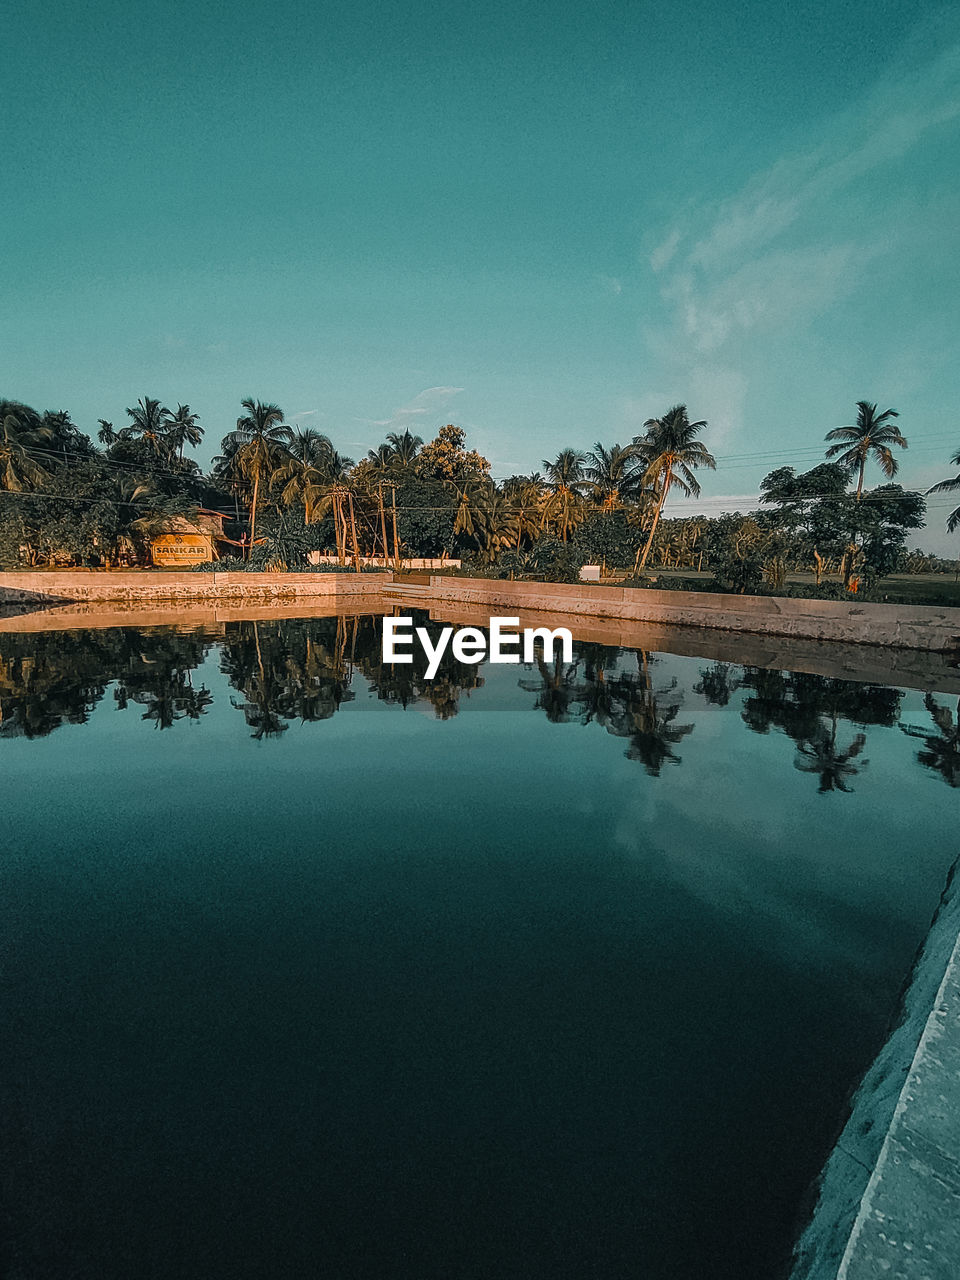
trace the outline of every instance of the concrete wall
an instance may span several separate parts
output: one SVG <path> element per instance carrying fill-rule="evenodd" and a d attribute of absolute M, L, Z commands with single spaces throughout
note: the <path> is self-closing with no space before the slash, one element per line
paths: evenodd
<path fill-rule="evenodd" d="M 796 1247 L 792 1280 L 951 1280 L 960 1276 L 960 938 L 960 881 L 955 864 L 928 936 L 917 961 L 902 1004 L 900 1020 L 854 1096 L 848 1120 L 822 1174 L 815 1211 Z"/>
<path fill-rule="evenodd" d="M 426 558 L 402 557 L 401 562 L 402 569 L 422 570 L 460 568 L 462 562 L 458 559 Z M 362 565 L 392 569 L 395 561 L 389 557 L 385 559 L 381 556 L 364 556 L 359 557 Z M 307 553 L 307 558 L 310 563 L 316 565 L 324 564 L 333 566 L 340 563 L 337 556 L 324 554 L 315 551 Z M 349 571 L 353 565 L 353 556 L 348 556 L 344 571 Z"/>
<path fill-rule="evenodd" d="M 200 573 L 157 570 L 124 572 L 17 572 L 0 574 L 0 604 L 32 603 L 49 605 L 64 601 L 127 601 L 312 598 L 325 601 L 355 599 L 378 600 L 384 585 L 391 580 L 392 574 L 358 573 L 319 574 L 218 572 Z"/>
<path fill-rule="evenodd" d="M 935 606 L 913 606 L 730 595 L 699 592 L 678 592 L 581 584 L 562 584 L 457 578 L 432 575 L 424 598 L 483 606 L 505 615 L 524 609 L 644 622 L 674 624 L 811 639 L 960 653 L 960 609 Z"/>

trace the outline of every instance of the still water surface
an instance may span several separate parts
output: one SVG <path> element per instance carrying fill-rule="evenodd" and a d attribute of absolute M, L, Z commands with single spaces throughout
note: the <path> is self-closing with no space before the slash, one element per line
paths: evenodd
<path fill-rule="evenodd" d="M 214 632 L 124 629 L 0 637 L 0 802 L 3 812 L 0 1168 L 5 1272 L 20 1280 L 235 1280 L 242 1277 L 768 1280 L 782 1273 L 814 1178 L 842 1122 L 844 1099 L 878 1049 L 955 857 L 960 751 L 950 700 L 893 687 L 578 644 L 573 665 L 445 667 L 431 686 L 416 667 L 382 668 L 376 619 L 229 623 Z"/>

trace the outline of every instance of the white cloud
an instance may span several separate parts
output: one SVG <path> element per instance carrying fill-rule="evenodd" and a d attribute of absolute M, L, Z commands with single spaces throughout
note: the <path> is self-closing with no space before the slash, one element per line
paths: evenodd
<path fill-rule="evenodd" d="M 462 392 L 465 388 L 449 386 L 435 386 L 423 390 L 409 402 L 394 410 L 391 416 L 385 419 L 356 419 L 370 425 L 384 428 L 385 432 L 400 431 L 416 427 L 418 419 L 435 414 L 445 407 L 453 397 Z"/>
<path fill-rule="evenodd" d="M 735 435 L 742 422 L 748 389 L 743 353 L 748 339 L 752 351 L 764 333 L 798 333 L 858 288 L 878 262 L 909 246 L 917 228 L 904 214 L 902 180 L 895 168 L 908 154 L 960 120 L 960 34 L 954 20 L 944 18 L 933 53 L 930 29 L 922 30 L 913 48 L 843 111 L 823 120 L 815 144 L 801 146 L 754 176 L 729 198 L 689 206 L 674 224 L 663 229 L 649 259 L 667 310 L 666 322 L 650 323 L 644 333 L 659 383 L 678 388 L 664 403 L 689 398 L 691 413 L 699 415 L 695 399 L 723 442 Z M 918 57 L 915 50 L 925 37 L 929 51 Z"/>

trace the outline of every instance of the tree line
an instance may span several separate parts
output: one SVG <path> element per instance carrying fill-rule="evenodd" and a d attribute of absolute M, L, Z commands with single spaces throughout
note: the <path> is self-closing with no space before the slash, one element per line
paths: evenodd
<path fill-rule="evenodd" d="M 279 405 L 249 398 L 205 474 L 190 454 L 204 439 L 204 428 L 187 403 L 173 410 L 145 396 L 126 411 L 129 421 L 119 427 L 101 418 L 94 442 L 64 411 L 39 412 L 15 400 L 0 400 L 0 567 L 148 564 L 150 540 L 175 516 L 194 517 L 198 511 L 219 513 L 226 521 L 221 554 L 236 556 L 252 568 L 304 568 L 310 551 L 327 551 L 343 565 L 368 556 L 462 557 L 478 572 L 573 579 L 584 562 L 618 568 L 642 580 L 650 570 L 705 568 L 728 590 L 781 589 L 787 572 L 810 570 L 818 583 L 838 575 L 846 591 L 908 565 L 906 536 L 924 524 L 925 500 L 894 483 L 899 465 L 894 451 L 908 448 L 894 410 L 859 401 L 855 423 L 827 432 L 826 461 L 803 473 L 782 466 L 764 477 L 755 512 L 670 520 L 664 510 L 671 494 L 700 498 L 698 472 L 718 466 L 703 439 L 708 422 L 690 420 L 685 404 L 671 407 L 626 444 L 597 442 L 591 450 L 563 449 L 533 472 L 494 481 L 489 460 L 468 447 L 464 430 L 448 423 L 428 442 L 409 431 L 393 432 L 359 461 L 341 454 L 326 434 L 289 425 Z M 864 487 L 870 465 L 877 465 L 886 483 Z M 934 487 L 934 491 L 960 490 L 959 475 Z M 960 506 L 946 521 L 952 531 L 960 522 Z"/>

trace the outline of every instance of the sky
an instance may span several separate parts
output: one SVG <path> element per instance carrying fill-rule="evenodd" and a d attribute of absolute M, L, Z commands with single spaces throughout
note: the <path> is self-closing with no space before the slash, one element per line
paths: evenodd
<path fill-rule="evenodd" d="M 146 395 L 198 411 L 208 436 L 197 456 L 204 466 L 249 396 L 280 404 L 291 424 L 321 429 L 354 458 L 406 426 L 428 440 L 446 421 L 463 426 L 499 477 L 532 470 L 563 447 L 627 441 L 675 403 L 685 403 L 719 462 L 692 507 L 671 499 L 666 515 L 753 507 L 761 478 L 778 465 L 807 469 L 822 459 L 826 431 L 854 421 L 858 399 L 897 409 L 908 442 L 898 481 L 920 488 L 953 474 L 960 433 L 960 9 L 900 0 L 704 3 L 676 0 L 437 3 L 208 3 L 126 0 L 11 2 L 0 21 L 7 73 L 0 108 L 0 394 L 42 409 L 66 409 L 89 434 Z M 957 556 L 960 537 L 942 532 L 957 496 L 932 496 L 921 546 Z"/>

